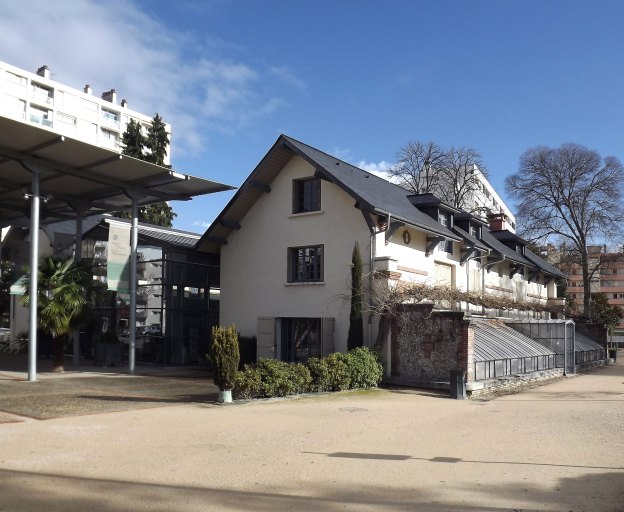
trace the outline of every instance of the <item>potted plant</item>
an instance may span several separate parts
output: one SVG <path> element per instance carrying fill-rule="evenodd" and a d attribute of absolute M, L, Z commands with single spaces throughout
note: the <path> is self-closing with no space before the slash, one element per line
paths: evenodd
<path fill-rule="evenodd" d="M 234 326 L 226 327 L 212 327 L 212 341 L 210 358 L 213 365 L 214 381 L 220 390 L 218 400 L 219 403 L 232 403 L 232 390 L 234 386 L 237 371 L 240 357 L 237 332 Z"/>

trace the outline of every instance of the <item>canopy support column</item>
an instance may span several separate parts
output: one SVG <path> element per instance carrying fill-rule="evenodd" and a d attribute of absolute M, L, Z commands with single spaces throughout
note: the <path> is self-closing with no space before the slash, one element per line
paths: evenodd
<path fill-rule="evenodd" d="M 80 262 L 82 258 L 82 247 L 83 225 L 83 220 L 87 211 L 89 210 L 90 206 L 86 203 L 79 201 L 69 201 L 70 205 L 76 214 L 76 233 L 74 247 L 74 259 L 76 262 Z M 73 366 L 77 368 L 80 364 L 80 330 L 76 329 L 73 333 Z"/>
<path fill-rule="evenodd" d="M 32 177 L 32 182 L 30 232 L 31 236 L 30 251 L 30 282 L 29 295 L 30 299 L 29 312 L 29 341 L 28 364 L 28 381 L 33 382 L 37 380 L 37 353 L 38 287 L 38 269 L 39 235 L 40 195 L 40 173 L 38 169 L 31 169 Z"/>
<path fill-rule="evenodd" d="M 129 318 L 129 373 L 134 375 L 135 369 L 136 332 L 136 310 L 137 288 L 137 258 L 138 236 L 138 200 L 136 195 L 132 195 L 132 215 L 130 239 L 131 244 L 130 263 L 129 290 L 130 295 Z"/>

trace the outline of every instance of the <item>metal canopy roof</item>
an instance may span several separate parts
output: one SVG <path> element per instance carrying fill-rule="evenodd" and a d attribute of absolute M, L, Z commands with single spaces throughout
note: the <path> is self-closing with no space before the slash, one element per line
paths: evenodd
<path fill-rule="evenodd" d="M 132 218 L 130 240 L 130 325 L 136 322 L 136 261 L 138 233 L 137 218 L 139 205 L 168 200 L 189 200 L 194 196 L 232 189 L 230 186 L 178 173 L 160 166 L 122 155 L 116 152 L 54 133 L 44 128 L 33 126 L 25 122 L 0 116 L 0 226 L 29 226 L 31 234 L 30 269 L 38 266 L 40 223 L 56 222 L 73 218 L 77 220 L 77 235 L 82 236 L 82 217 L 111 211 L 132 209 Z M 38 280 L 36 272 L 31 272 L 29 316 L 29 381 L 36 381 L 37 311 Z M 133 374 L 135 362 L 135 329 L 130 329 L 129 370 Z M 74 364 L 79 365 L 79 336 L 74 336 Z M 77 260 L 81 244 L 77 244 Z M 24 200 L 30 196 L 30 205 Z"/>
<path fill-rule="evenodd" d="M 235 187 L 183 174 L 94 145 L 67 137 L 21 121 L 0 117 L 0 226 L 29 224 L 24 212 L 27 207 L 25 196 L 31 190 L 32 170 L 40 170 L 40 193 L 48 201 L 42 206 L 41 223 L 47 223 L 75 217 L 73 206 L 84 208 L 87 215 L 112 211 L 130 209 L 133 194 L 140 205 L 166 200 L 190 200 L 193 196 L 228 190 Z"/>
<path fill-rule="evenodd" d="M 475 334 L 474 341 L 474 359 L 479 362 L 502 359 L 510 359 L 546 355 L 553 355 L 556 353 L 533 339 L 517 331 L 501 322 L 495 322 L 475 321 L 473 325 Z"/>
<path fill-rule="evenodd" d="M 200 238 L 200 234 L 143 223 L 138 223 L 138 238 L 141 243 L 155 243 L 161 245 L 192 249 Z M 132 225 L 130 220 L 106 216 L 95 226 L 84 233 L 83 238 L 94 238 L 97 240 L 108 240 L 109 226 L 111 223 Z"/>

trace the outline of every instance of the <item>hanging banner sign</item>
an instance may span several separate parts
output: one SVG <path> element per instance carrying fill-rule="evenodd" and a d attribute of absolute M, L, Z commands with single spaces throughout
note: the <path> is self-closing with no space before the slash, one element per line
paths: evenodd
<path fill-rule="evenodd" d="M 109 290 L 117 291 L 123 293 L 128 293 L 129 289 L 129 273 L 130 241 L 130 225 L 110 224 L 109 225 L 109 234 L 107 252 L 107 281 Z"/>

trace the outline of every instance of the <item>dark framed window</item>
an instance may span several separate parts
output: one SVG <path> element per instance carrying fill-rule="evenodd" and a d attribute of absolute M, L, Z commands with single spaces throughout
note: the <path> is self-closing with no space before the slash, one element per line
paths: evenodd
<path fill-rule="evenodd" d="M 303 179 L 293 180 L 293 213 L 300 213 L 318 211 L 321 209 L 321 183 L 319 178 L 307 178 Z"/>
<path fill-rule="evenodd" d="M 303 362 L 312 357 L 321 357 L 321 318 L 281 318 L 282 334 L 281 341 L 282 343 L 281 360 L 291 362 Z"/>
<path fill-rule="evenodd" d="M 438 211 L 438 221 L 444 226 L 449 229 L 452 227 L 452 222 L 450 214 L 442 211 Z M 447 253 L 452 254 L 453 252 L 453 242 L 448 240 L 438 243 L 438 249 Z"/>
<path fill-rule="evenodd" d="M 479 227 L 477 225 L 470 223 L 469 226 L 469 234 L 474 237 L 478 239 L 480 235 L 479 231 Z"/>
<path fill-rule="evenodd" d="M 323 245 L 289 248 L 288 251 L 288 282 L 319 282 L 323 280 Z"/>

